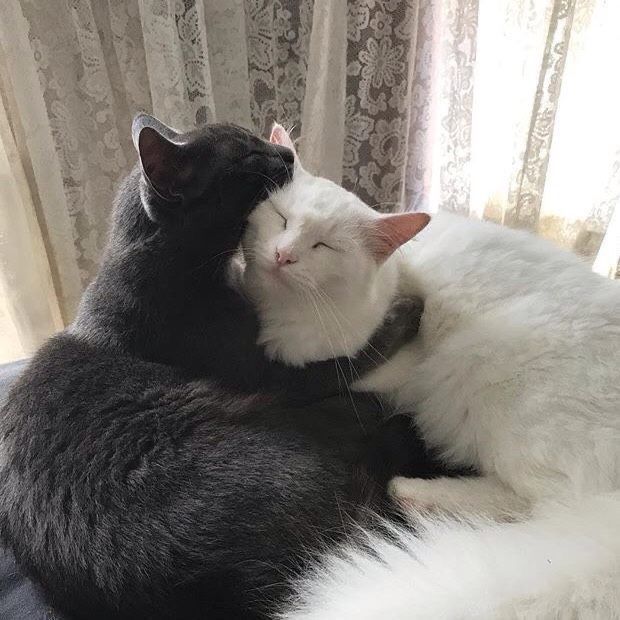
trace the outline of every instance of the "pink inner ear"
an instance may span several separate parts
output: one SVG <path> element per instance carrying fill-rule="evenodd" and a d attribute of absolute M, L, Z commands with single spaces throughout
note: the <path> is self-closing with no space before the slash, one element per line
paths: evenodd
<path fill-rule="evenodd" d="M 271 143 L 280 145 L 290 149 L 296 154 L 295 147 L 291 138 L 287 131 L 279 123 L 274 123 L 271 132 L 269 141 Z"/>
<path fill-rule="evenodd" d="M 426 226 L 430 221 L 430 216 L 425 213 L 417 213 L 413 212 L 390 215 L 386 215 L 374 220 L 369 233 L 369 246 L 373 255 L 378 262 L 384 261 L 399 247 L 410 240 Z"/>

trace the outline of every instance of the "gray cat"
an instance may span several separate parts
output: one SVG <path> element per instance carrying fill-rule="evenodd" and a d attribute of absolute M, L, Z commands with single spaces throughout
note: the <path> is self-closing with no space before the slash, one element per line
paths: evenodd
<path fill-rule="evenodd" d="M 288 405 L 338 393 L 333 361 L 298 370 L 267 361 L 256 344 L 257 321 L 246 301 L 227 285 L 226 264 L 239 242 L 249 211 L 272 189 L 289 181 L 294 157 L 287 149 L 270 145 L 236 126 L 213 125 L 180 135 L 144 114 L 134 121 L 134 140 L 141 159 L 118 193 L 109 243 L 99 273 L 85 294 L 75 323 L 41 348 L 11 392 L 1 418 L 0 533 L 25 571 L 42 584 L 53 604 L 76 618 L 178 618 L 263 618 L 287 595 L 286 576 L 302 567 L 312 550 L 345 534 L 347 518 L 395 472 L 380 451 L 398 420 L 392 420 L 368 452 L 368 432 L 378 428 L 373 408 L 361 409 L 362 421 L 341 400 L 297 409 Z M 386 352 L 415 333 L 411 302 L 401 301 L 355 364 L 358 373 L 374 363 L 370 351 Z M 435 472 L 438 466 L 416 446 L 415 475 Z"/>

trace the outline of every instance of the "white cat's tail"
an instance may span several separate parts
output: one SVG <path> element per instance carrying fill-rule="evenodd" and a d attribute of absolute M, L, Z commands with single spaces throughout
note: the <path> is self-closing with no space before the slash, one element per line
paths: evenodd
<path fill-rule="evenodd" d="M 620 493 L 592 497 L 577 507 L 559 507 L 545 511 L 545 515 L 520 523 L 463 523 L 422 520 L 422 529 L 416 534 L 399 530 L 383 537 L 365 531 L 363 544 L 350 546 L 325 558 L 322 565 L 297 584 L 297 596 L 291 608 L 281 617 L 288 620 L 435 620 L 504 618 L 551 619 L 620 619 Z"/>

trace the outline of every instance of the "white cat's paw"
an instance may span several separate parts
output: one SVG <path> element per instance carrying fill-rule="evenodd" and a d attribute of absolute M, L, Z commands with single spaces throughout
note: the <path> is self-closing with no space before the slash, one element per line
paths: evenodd
<path fill-rule="evenodd" d="M 482 477 L 449 478 L 443 477 L 430 479 L 394 477 L 388 485 L 388 492 L 396 503 L 405 511 L 420 514 L 434 513 L 461 517 L 459 518 L 480 517 L 488 518 L 501 522 L 509 522 L 529 513 L 529 504 L 496 480 Z"/>
<path fill-rule="evenodd" d="M 441 493 L 437 493 L 438 489 L 434 488 L 436 481 L 417 478 L 408 478 L 399 476 L 392 479 L 388 485 L 388 493 L 397 504 L 402 508 L 408 511 L 424 513 L 439 511 L 443 511 L 442 502 L 443 498 Z"/>
<path fill-rule="evenodd" d="M 288 351 L 282 342 L 278 340 L 268 340 L 263 338 L 258 340 L 258 345 L 263 345 L 266 357 L 270 360 L 280 362 L 290 366 L 303 367 L 305 366 L 306 361 L 298 355 L 295 355 Z"/>
<path fill-rule="evenodd" d="M 272 340 L 263 340 L 258 341 L 259 346 L 261 343 L 264 347 L 265 355 L 270 361 L 282 361 L 282 357 L 279 342 Z"/>

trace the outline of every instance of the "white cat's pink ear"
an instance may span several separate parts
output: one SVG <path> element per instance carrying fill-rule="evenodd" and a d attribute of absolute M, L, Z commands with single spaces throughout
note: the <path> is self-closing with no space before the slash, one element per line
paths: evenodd
<path fill-rule="evenodd" d="M 379 264 L 387 259 L 393 252 L 420 232 L 430 221 L 430 215 L 423 213 L 412 212 L 389 215 L 384 215 L 373 221 L 367 231 L 367 238 L 370 251 Z"/>
<path fill-rule="evenodd" d="M 277 123 L 274 123 L 271 132 L 269 140 L 271 144 L 277 144 L 283 146 L 292 150 L 295 155 L 297 155 L 295 147 L 293 142 L 288 132 L 284 128 L 284 127 Z"/>

